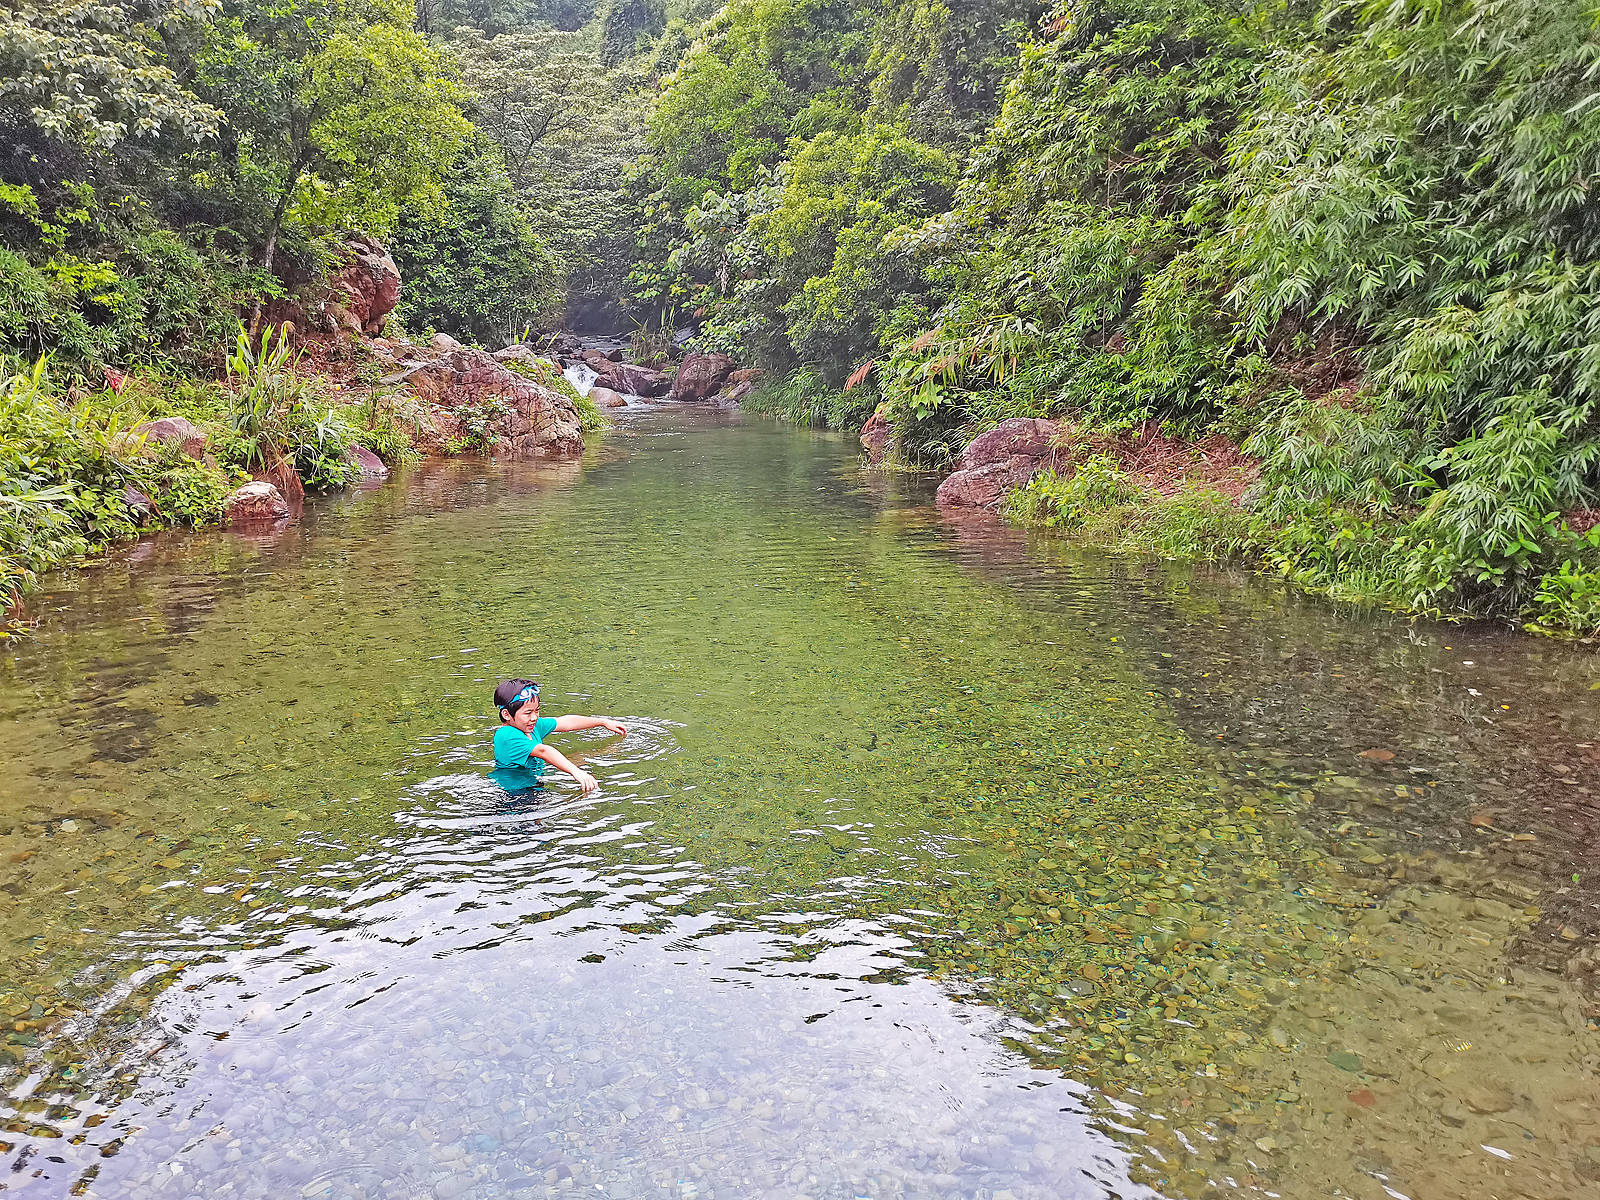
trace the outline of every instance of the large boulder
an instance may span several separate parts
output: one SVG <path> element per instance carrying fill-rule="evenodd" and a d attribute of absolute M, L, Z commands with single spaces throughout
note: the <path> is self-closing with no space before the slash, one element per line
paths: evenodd
<path fill-rule="evenodd" d="M 151 444 L 176 446 L 182 453 L 195 460 L 200 460 L 204 456 L 208 442 L 208 434 L 182 417 L 168 417 L 146 422 L 134 427 L 131 433 L 144 439 L 145 444 Z"/>
<path fill-rule="evenodd" d="M 720 353 L 708 354 L 697 353 L 688 355 L 680 366 L 670 392 L 670 399 L 677 401 L 699 401 L 717 395 L 734 370 L 734 362 L 728 355 Z"/>
<path fill-rule="evenodd" d="M 362 481 L 375 481 L 387 479 L 389 472 L 388 468 L 376 454 L 361 445 L 353 445 L 346 454 L 347 460 L 359 467 Z"/>
<path fill-rule="evenodd" d="M 596 382 L 600 385 L 622 394 L 649 397 L 657 397 L 667 394 L 672 382 L 660 371 L 630 363 L 611 363 L 608 370 L 600 372 Z"/>
<path fill-rule="evenodd" d="M 358 236 L 346 243 L 346 263 L 330 280 L 330 297 L 325 310 L 336 329 L 345 329 L 357 334 L 378 334 L 398 301 L 401 284 L 400 272 L 393 259 L 382 245 L 370 237 Z"/>
<path fill-rule="evenodd" d="M 1017 457 L 1044 458 L 1052 454 L 1061 431 L 1059 422 L 1045 419 L 1011 418 L 1002 421 L 994 428 L 978 436 L 963 451 L 956 462 L 956 470 L 968 470 Z"/>
<path fill-rule="evenodd" d="M 402 372 L 394 381 L 406 386 L 430 406 L 423 441 L 434 450 L 444 450 L 448 441 L 463 434 L 466 410 L 473 410 L 476 417 L 491 414 L 481 428 L 493 441 L 493 452 L 500 457 L 529 458 L 546 454 L 577 454 L 584 445 L 577 407 L 568 396 L 509 369 L 486 352 L 461 346 Z"/>
<path fill-rule="evenodd" d="M 876 465 L 881 462 L 892 437 L 892 429 L 883 405 L 879 405 L 861 431 L 860 442 L 870 463 Z"/>
<path fill-rule="evenodd" d="M 611 389 L 597 386 L 592 388 L 588 394 L 588 399 L 601 408 L 618 408 L 627 407 L 628 403 L 624 396 Z"/>
<path fill-rule="evenodd" d="M 231 492 L 224 500 L 224 517 L 229 524 L 242 525 L 274 522 L 290 516 L 290 506 L 281 493 L 270 483 L 260 480 L 245 484 Z"/>
<path fill-rule="evenodd" d="M 955 471 L 942 482 L 936 494 L 936 502 L 942 506 L 996 508 L 1011 489 L 1023 486 L 1040 470 L 1054 463 L 1061 428 L 1059 422 L 1030 418 L 1010 418 L 973 440 L 958 458 Z"/>
<path fill-rule="evenodd" d="M 492 352 L 492 356 L 498 361 L 504 363 L 518 362 L 527 365 L 539 364 L 551 372 L 559 374 L 562 368 L 552 359 L 539 353 L 535 348 L 524 343 L 516 343 Z"/>

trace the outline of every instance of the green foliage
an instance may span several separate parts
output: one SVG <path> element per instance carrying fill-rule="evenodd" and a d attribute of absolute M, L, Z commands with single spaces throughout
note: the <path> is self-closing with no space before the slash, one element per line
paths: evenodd
<path fill-rule="evenodd" d="M 466 96 L 447 74 L 444 58 L 411 28 L 411 7 L 396 0 L 288 0 L 283 4 L 262 5 L 256 0 L 238 0 L 217 23 L 217 31 L 194 59 L 197 88 L 227 114 L 225 136 L 234 151 L 231 159 L 218 164 L 214 185 L 254 211 L 264 242 L 264 262 L 271 268 L 276 242 L 286 223 L 305 228 L 346 226 L 384 234 L 407 202 L 438 200 L 438 180 L 465 142 L 471 127 L 460 110 Z"/>
<path fill-rule="evenodd" d="M 611 427 L 612 423 L 610 419 L 589 396 L 574 392 L 574 403 L 578 413 L 581 427 L 585 433 L 597 433 Z"/>
<path fill-rule="evenodd" d="M 787 337 L 799 360 L 814 364 L 832 381 L 841 382 L 855 364 L 876 346 L 883 316 L 921 283 L 910 258 L 888 239 L 895 230 L 941 212 L 954 181 L 954 167 L 946 153 L 913 140 L 900 126 L 878 125 L 852 136 L 825 130 L 799 148 L 785 168 L 783 193 L 776 209 L 757 224 L 786 302 Z"/>
<path fill-rule="evenodd" d="M 280 242 L 292 246 L 294 262 L 284 277 L 303 281 L 319 271 L 318 246 L 351 227 L 383 234 L 404 202 L 438 194 L 437 179 L 466 137 L 463 97 L 440 55 L 410 28 L 411 9 L 397 0 L 182 1 L 165 7 L 21 3 L 0 11 L 0 128 L 7 132 L 0 165 L 0 342 L 33 357 L 48 350 L 79 363 L 160 361 L 195 368 L 218 366 L 238 311 L 285 292 L 273 269 Z"/>
<path fill-rule="evenodd" d="M 831 386 L 815 371 L 803 368 L 759 386 L 740 406 L 749 411 L 780 417 L 793 423 L 831 429 L 858 430 L 870 415 L 878 399 L 871 387 L 859 387 L 847 392 Z"/>
<path fill-rule="evenodd" d="M 631 55 L 647 48 L 649 39 L 662 30 L 666 22 L 666 12 L 663 0 L 607 0 L 600 19 L 602 48 L 601 55 L 602 64 L 607 67 L 614 67 Z"/>
<path fill-rule="evenodd" d="M 422 457 L 414 443 L 415 420 L 397 409 L 395 399 L 374 389 L 367 400 L 350 408 L 348 414 L 356 434 L 356 441 L 391 466 L 417 461 Z"/>
<path fill-rule="evenodd" d="M 295 355 L 288 326 L 266 328 L 258 343 L 241 324 L 226 366 L 233 388 L 229 396 L 228 422 L 243 448 L 243 465 L 257 470 L 269 466 L 291 444 L 290 427 L 295 415 L 312 396 L 309 382 L 294 372 Z"/>
<path fill-rule="evenodd" d="M 1116 506 L 1135 503 L 1145 497 L 1144 491 L 1123 470 L 1119 461 L 1111 455 L 1094 455 L 1076 464 L 1070 472 L 1065 474 L 1049 469 L 1040 472 L 1023 488 L 1017 489 L 1007 500 L 1008 515 L 1026 523 L 1052 528 L 1070 529 L 1082 526 L 1091 514 Z"/>
<path fill-rule="evenodd" d="M 1045 470 L 1007 497 L 1006 517 L 1023 524 L 1072 532 L 1077 540 L 1115 551 L 1151 554 L 1166 558 L 1213 561 L 1249 553 L 1251 517 L 1231 497 L 1204 489 L 1186 488 L 1171 496 L 1161 496 L 1126 473 L 1115 455 L 1090 455 L 1068 472 Z"/>
<path fill-rule="evenodd" d="M 905 121 L 915 139 L 958 151 L 981 140 L 995 98 L 1015 64 L 1018 49 L 1047 6 L 1034 0 L 887 0 L 878 19 L 867 68 L 870 78 L 868 120 Z"/>
<path fill-rule="evenodd" d="M 504 171 L 497 148 L 481 142 L 455 163 L 445 178 L 443 203 L 412 207 L 403 212 L 389 248 L 401 270 L 404 283 L 402 298 L 407 319 L 483 344 L 502 343 L 558 301 L 560 272 L 552 253 L 536 233 L 526 206 Z"/>
<path fill-rule="evenodd" d="M 649 117 L 649 143 L 671 202 L 681 210 L 699 201 L 711 187 L 742 190 L 754 183 L 761 168 L 778 166 L 790 136 L 811 137 L 827 128 L 853 128 L 847 88 L 860 72 L 868 51 L 870 26 L 849 0 L 733 0 L 708 24 L 665 85 Z"/>
<path fill-rule="evenodd" d="M 549 260 L 547 292 L 564 283 L 573 298 L 620 295 L 629 266 L 637 231 L 635 207 L 624 189 L 642 142 L 643 80 L 630 63 L 608 70 L 602 66 L 594 30 L 566 34 L 545 29 L 506 31 L 490 37 L 475 29 L 457 29 L 449 46 L 472 90 L 471 116 L 482 135 L 498 147 L 506 174 L 517 193 L 516 205 Z M 498 235 L 491 229 L 481 233 L 493 241 Z"/>
<path fill-rule="evenodd" d="M 217 521 L 223 509 L 223 502 L 234 484 L 215 466 L 194 461 L 175 449 L 166 453 L 147 479 L 154 486 L 150 494 L 157 506 L 157 516 L 162 520 L 177 525 L 198 526 Z"/>
<path fill-rule="evenodd" d="M 111 148 L 128 140 L 145 141 L 174 136 L 193 142 L 214 133 L 222 115 L 187 90 L 159 51 L 163 38 L 179 39 L 201 27 L 216 9 L 213 0 L 181 0 L 160 6 L 71 0 L 23 0 L 0 7 L 0 127 L 27 123 L 51 139 L 96 148 Z"/>
<path fill-rule="evenodd" d="M 86 388 L 81 380 L 63 382 L 51 372 L 49 360 L 41 358 L 29 369 L 0 359 L 0 601 L 33 586 L 38 574 L 134 534 L 145 520 L 134 507 L 134 489 L 151 499 L 159 522 L 197 524 L 218 519 L 229 482 L 217 468 L 190 460 L 177 451 L 147 447 L 129 431 L 145 416 L 138 397 Z"/>
<path fill-rule="evenodd" d="M 135 531 L 132 517 L 119 495 L 130 473 L 113 449 L 113 437 L 122 431 L 117 417 L 100 409 L 62 405 L 46 372 L 47 361 L 41 358 L 30 371 L 0 363 L 0 526 L 0 597 L 32 584 L 35 573 Z"/>
<path fill-rule="evenodd" d="M 257 342 L 241 324 L 227 366 L 231 389 L 228 398 L 228 421 L 235 439 L 232 444 L 239 465 L 256 471 L 285 459 L 292 465 L 309 491 L 329 491 L 358 479 L 360 467 L 350 460 L 350 451 L 358 439 L 357 430 L 343 411 L 319 402 L 319 390 L 314 380 L 298 373 L 288 325 L 266 329 Z"/>
<path fill-rule="evenodd" d="M 510 404 L 500 396 L 492 396 L 475 402 L 459 406 L 455 411 L 461 431 L 449 439 L 446 445 L 447 453 L 490 455 L 499 438 L 492 431 L 492 426 L 511 412 Z"/>
<path fill-rule="evenodd" d="M 1263 466 L 1248 518 L 1226 508 L 1226 535 L 1305 586 L 1428 610 L 1528 614 L 1582 595 L 1589 570 L 1562 515 L 1597 503 L 1600 487 L 1600 18 L 1586 0 L 1469 0 L 1267 5 L 1250 0 L 1102 0 L 1054 4 L 1016 55 L 998 113 L 977 98 L 1036 9 L 922 0 L 843 6 L 752 1 L 724 8 L 668 81 L 650 120 L 657 190 L 647 236 L 667 243 L 634 273 L 642 296 L 699 313 L 703 342 L 777 370 L 770 406 L 816 420 L 824 390 L 788 382 L 868 370 L 909 461 L 940 463 L 971 433 L 1006 415 L 1064 416 L 1113 433 L 1153 420 L 1191 435 L 1219 429 L 1246 439 Z M 1174 530 L 1210 523 L 1203 507 L 1107 494 L 1092 462 L 1068 479 L 1044 478 L 1015 502 L 1019 518 L 1078 526 L 1100 514 L 1162 511 Z M 850 31 L 825 47 L 823 17 Z"/>
<path fill-rule="evenodd" d="M 1591 638 L 1600 637 L 1600 534 L 1595 527 L 1584 540 L 1588 560 L 1566 559 L 1544 577 L 1530 607 L 1533 627 L 1544 632 L 1562 633 Z"/>

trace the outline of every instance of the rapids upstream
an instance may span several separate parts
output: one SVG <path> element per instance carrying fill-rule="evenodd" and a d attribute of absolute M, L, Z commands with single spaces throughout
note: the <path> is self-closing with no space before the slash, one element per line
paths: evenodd
<path fill-rule="evenodd" d="M 502 1197 L 840 1198 L 1317 1197 L 1564 1200 L 1600 1191 L 1600 661 L 1592 652 L 1488 629 L 1343 612 L 1247 574 L 1076 552 L 983 518 L 941 518 L 926 481 L 863 471 L 847 441 L 719 412 L 636 409 L 578 464 L 429 463 L 373 490 L 316 502 L 288 529 L 161 536 L 54 581 L 38 631 L 0 659 L 2 1193 L 23 1196 L 498 1200 Z M 635 732 L 559 738 L 602 783 L 590 798 L 556 777 L 543 792 L 508 795 L 487 778 L 494 683 L 521 674 L 543 682 L 545 712 L 611 713 Z"/>

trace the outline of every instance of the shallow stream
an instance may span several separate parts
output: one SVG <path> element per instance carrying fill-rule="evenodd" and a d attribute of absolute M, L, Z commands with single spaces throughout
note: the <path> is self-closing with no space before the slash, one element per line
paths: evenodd
<path fill-rule="evenodd" d="M 273 533 L 168 535 L 55 582 L 36 633 L 0 658 L 1 1191 L 27 1197 L 522 1197 L 1323 1197 L 1561 1200 L 1600 1192 L 1600 660 L 1590 652 L 1495 631 L 1340 612 L 1257 577 L 1072 551 L 983 519 L 942 519 L 925 482 L 862 471 L 848 442 L 732 415 L 665 408 L 634 412 L 579 464 L 432 464 L 372 490 L 313 504 L 301 523 Z M 631 737 L 560 736 L 603 784 L 590 798 L 557 777 L 544 791 L 510 795 L 486 778 L 494 683 L 519 674 L 541 679 L 547 714 L 607 712 L 631 723 Z"/>

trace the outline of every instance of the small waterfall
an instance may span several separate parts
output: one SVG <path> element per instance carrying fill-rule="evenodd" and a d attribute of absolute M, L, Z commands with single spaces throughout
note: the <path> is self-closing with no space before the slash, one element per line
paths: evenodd
<path fill-rule="evenodd" d="M 571 382 L 581 395 L 587 396 L 594 385 L 598 374 L 586 364 L 579 362 L 573 362 L 566 367 L 563 373 L 566 379 Z"/>

